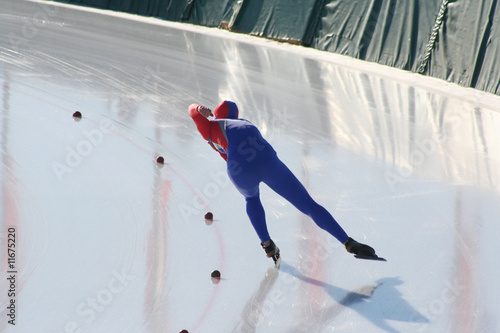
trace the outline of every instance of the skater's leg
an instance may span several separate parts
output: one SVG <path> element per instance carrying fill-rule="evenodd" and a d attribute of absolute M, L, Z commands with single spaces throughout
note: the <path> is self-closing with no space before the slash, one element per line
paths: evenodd
<path fill-rule="evenodd" d="M 270 239 L 268 231 L 266 222 L 264 209 L 261 203 L 259 195 L 250 198 L 246 198 L 246 210 L 250 220 L 262 244 Z"/>
<path fill-rule="evenodd" d="M 277 159 L 265 168 L 265 176 L 263 180 L 268 186 L 291 203 L 298 209 L 305 214 L 311 217 L 318 226 L 328 232 L 342 243 L 346 242 L 348 238 L 347 234 L 328 211 L 322 206 L 315 202 L 304 187 L 283 162 Z"/>
<path fill-rule="evenodd" d="M 260 181 L 254 172 L 247 172 L 241 171 L 237 173 L 233 172 L 228 172 L 230 179 L 241 194 L 245 197 L 246 203 L 246 211 L 251 223 L 262 243 L 270 239 L 266 222 L 264 209 L 260 200 L 259 193 L 259 185 Z"/>

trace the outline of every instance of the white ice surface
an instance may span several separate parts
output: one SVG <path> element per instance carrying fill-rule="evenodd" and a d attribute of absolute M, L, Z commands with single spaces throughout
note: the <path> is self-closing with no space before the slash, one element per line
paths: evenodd
<path fill-rule="evenodd" d="M 498 237 L 500 233 L 500 118 L 498 97 L 421 76 L 336 55 L 232 33 L 135 16 L 41 2 L 2 0 L 0 15 L 0 113 L 0 176 L 1 248 L 2 252 L 0 332 L 179 332 L 182 328 L 192 332 L 500 332 Z M 271 235 L 282 250 L 283 264 L 279 271 L 272 269 L 246 216 L 244 201 L 226 177 L 224 163 L 202 139 L 187 113 L 188 104 L 199 103 L 214 107 L 222 98 L 237 101 L 242 116 L 255 123 L 316 200 L 330 210 L 351 236 L 373 246 L 388 263 L 353 259 L 336 240 L 263 185 L 261 190 Z M 16 229 L 15 297 L 8 296 L 7 242 L 9 226 Z M 7 306 L 15 300 L 15 326 L 9 323 Z M 221 270 L 223 280 L 214 285 L 209 276 L 213 269 Z M 214 212 L 215 222 L 207 226 L 202 218 L 207 211 Z M 154 162 L 159 154 L 167 161 L 162 168 Z M 76 123 L 71 116 L 78 109 L 84 117 Z"/>

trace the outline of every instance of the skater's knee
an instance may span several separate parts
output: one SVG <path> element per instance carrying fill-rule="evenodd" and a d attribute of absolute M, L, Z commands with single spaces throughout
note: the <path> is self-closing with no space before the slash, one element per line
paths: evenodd
<path fill-rule="evenodd" d="M 306 196 L 301 200 L 296 201 L 294 204 L 295 207 L 304 214 L 312 218 L 313 218 L 314 214 L 321 206 L 320 206 L 310 197 Z"/>
<path fill-rule="evenodd" d="M 323 229 L 327 229 L 331 223 L 333 219 L 333 216 L 322 206 L 316 203 L 309 205 L 307 215 L 311 217 L 318 226 Z"/>
<path fill-rule="evenodd" d="M 245 201 L 246 200 L 254 198 L 259 197 L 259 187 L 257 186 L 249 186 L 245 187 L 237 186 L 238 191 L 245 197 Z"/>
<path fill-rule="evenodd" d="M 248 202 L 253 202 L 260 201 L 260 197 L 258 191 L 257 194 L 252 196 L 245 196 L 245 200 Z"/>

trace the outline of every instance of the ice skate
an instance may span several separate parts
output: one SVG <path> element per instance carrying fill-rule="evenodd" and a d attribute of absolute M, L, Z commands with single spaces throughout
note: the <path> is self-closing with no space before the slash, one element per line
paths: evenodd
<path fill-rule="evenodd" d="M 270 239 L 269 240 L 261 244 L 262 247 L 266 253 L 267 257 L 272 258 L 275 264 L 275 267 L 278 268 L 281 262 L 280 251 L 279 249 L 274 242 Z"/>
<path fill-rule="evenodd" d="M 371 247 L 367 245 L 360 243 L 349 237 L 347 241 L 344 244 L 348 252 L 354 254 L 355 257 L 359 259 L 365 259 L 374 260 L 387 261 L 383 258 L 381 258 L 376 255 L 375 250 Z"/>

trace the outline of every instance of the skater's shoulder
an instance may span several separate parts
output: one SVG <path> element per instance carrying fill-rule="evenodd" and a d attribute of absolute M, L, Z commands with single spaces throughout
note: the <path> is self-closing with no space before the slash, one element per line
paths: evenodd
<path fill-rule="evenodd" d="M 227 120 L 236 123 L 234 124 L 249 125 L 254 125 L 248 120 L 243 118 L 239 118 L 237 119 L 229 119 Z"/>

